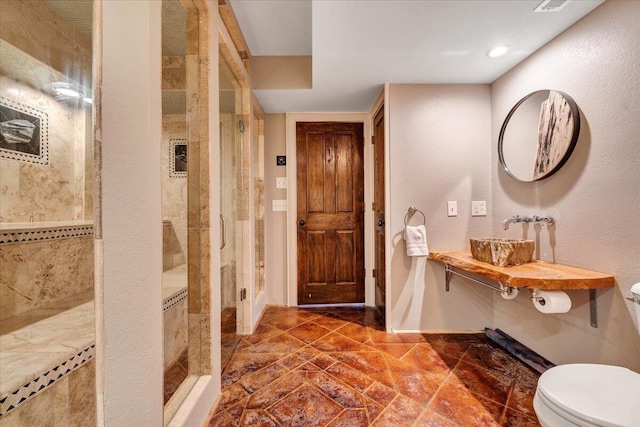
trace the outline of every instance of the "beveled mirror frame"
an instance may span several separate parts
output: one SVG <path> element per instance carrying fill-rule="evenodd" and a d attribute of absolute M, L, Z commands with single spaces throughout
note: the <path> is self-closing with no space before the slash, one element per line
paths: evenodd
<path fill-rule="evenodd" d="M 534 182 L 547 178 L 557 172 L 567 161 L 570 157 L 574 149 L 578 139 L 580 130 L 580 114 L 576 103 L 571 97 L 562 91 L 547 89 L 533 91 L 517 102 L 507 115 L 503 123 L 499 134 L 498 147 L 499 162 L 505 172 L 512 178 L 521 182 Z M 559 158 L 554 162 L 550 168 L 539 176 L 530 180 L 526 180 L 519 177 L 511 171 L 506 163 L 504 156 L 504 137 L 510 120 L 517 110 L 525 101 L 538 94 L 547 91 L 550 93 L 554 92 L 561 96 L 568 106 L 573 122 L 573 127 L 567 147 Z M 538 150 L 540 147 L 540 140 L 538 140 Z M 541 136 L 539 131 L 538 137 Z"/>

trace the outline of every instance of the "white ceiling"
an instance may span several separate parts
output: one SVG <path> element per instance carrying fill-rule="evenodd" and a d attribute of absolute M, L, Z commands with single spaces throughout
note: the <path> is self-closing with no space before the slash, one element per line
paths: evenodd
<path fill-rule="evenodd" d="M 601 4 L 604 0 L 570 0 L 559 12 L 533 13 L 541 0 L 230 0 L 253 56 L 255 55 L 313 55 L 313 90 L 255 90 L 256 94 L 266 112 L 322 112 L 326 111 L 361 112 L 369 111 L 384 83 L 491 83 L 500 76 Z M 486 53 L 496 45 L 509 46 L 508 54 L 498 58 L 489 58 Z"/>

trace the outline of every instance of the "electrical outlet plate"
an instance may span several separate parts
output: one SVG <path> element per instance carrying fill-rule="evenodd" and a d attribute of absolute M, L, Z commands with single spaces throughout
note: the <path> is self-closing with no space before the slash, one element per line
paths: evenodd
<path fill-rule="evenodd" d="M 272 211 L 276 212 L 277 211 L 287 211 L 287 200 L 272 200 Z"/>
<path fill-rule="evenodd" d="M 276 177 L 276 189 L 286 189 L 287 187 L 287 178 L 285 177 Z"/>
<path fill-rule="evenodd" d="M 456 217 L 457 215 L 457 201 L 448 201 L 447 204 L 447 215 L 450 217 Z"/>
<path fill-rule="evenodd" d="M 472 216 L 485 216 L 487 215 L 486 206 L 486 201 L 472 201 Z"/>

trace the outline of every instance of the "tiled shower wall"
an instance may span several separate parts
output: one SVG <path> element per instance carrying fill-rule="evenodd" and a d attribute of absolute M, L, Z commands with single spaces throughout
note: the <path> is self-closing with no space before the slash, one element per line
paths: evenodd
<path fill-rule="evenodd" d="M 90 124 L 92 110 L 82 105 L 75 106 L 55 99 L 47 86 L 54 82 L 49 80 L 67 79 L 81 85 L 91 81 L 91 41 L 48 9 L 43 3 L 16 0 L 11 2 L 0 2 L 0 36 L 3 51 L 12 53 L 18 60 L 3 65 L 3 75 L 0 79 L 0 96 L 6 99 L 37 110 L 48 115 L 49 165 L 41 165 L 10 159 L 0 159 L 0 187 L 2 191 L 2 202 L 0 206 L 0 222 L 28 222 L 33 216 L 33 222 L 92 219 L 93 203 L 93 186 L 86 184 L 93 181 L 93 154 Z M 28 74 L 31 84 L 39 79 L 41 88 L 36 89 L 15 79 L 24 79 Z M 5 75 L 9 73 L 17 77 L 12 78 Z"/>
<path fill-rule="evenodd" d="M 58 238 L 53 238 L 45 232 L 36 230 L 28 232 L 25 238 L 32 240 L 12 243 L 0 243 L 0 320 L 31 310 L 49 305 L 62 299 L 92 290 L 94 286 L 94 259 L 93 230 L 91 226 L 61 228 L 57 233 Z M 3 231 L 3 237 L 10 234 Z"/>
<path fill-rule="evenodd" d="M 171 225 L 170 230 L 165 230 L 168 245 L 163 244 L 165 259 L 165 270 L 187 262 L 187 176 L 170 176 L 170 163 L 173 153 L 171 153 L 171 140 L 183 140 L 185 144 L 187 136 L 186 95 L 186 68 L 185 57 L 169 56 L 163 56 L 162 80 L 163 100 L 162 131 L 162 217 L 164 221 L 170 221 Z"/>
<path fill-rule="evenodd" d="M 8 414 L 0 417 L 0 427 L 27 426 L 66 426 L 73 427 L 92 426 L 96 425 L 95 359 L 90 361 L 57 382 L 33 398 L 27 401 Z"/>

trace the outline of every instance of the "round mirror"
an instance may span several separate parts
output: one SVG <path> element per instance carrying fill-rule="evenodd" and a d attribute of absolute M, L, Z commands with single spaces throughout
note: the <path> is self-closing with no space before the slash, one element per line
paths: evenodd
<path fill-rule="evenodd" d="M 552 90 L 539 90 L 524 97 L 511 109 L 503 124 L 499 135 L 498 150 L 500 163 L 507 174 L 519 181 L 530 182 L 540 180 L 550 176 L 561 168 L 571 155 L 579 135 L 580 119 L 577 106 L 571 97 L 561 92 Z"/>

